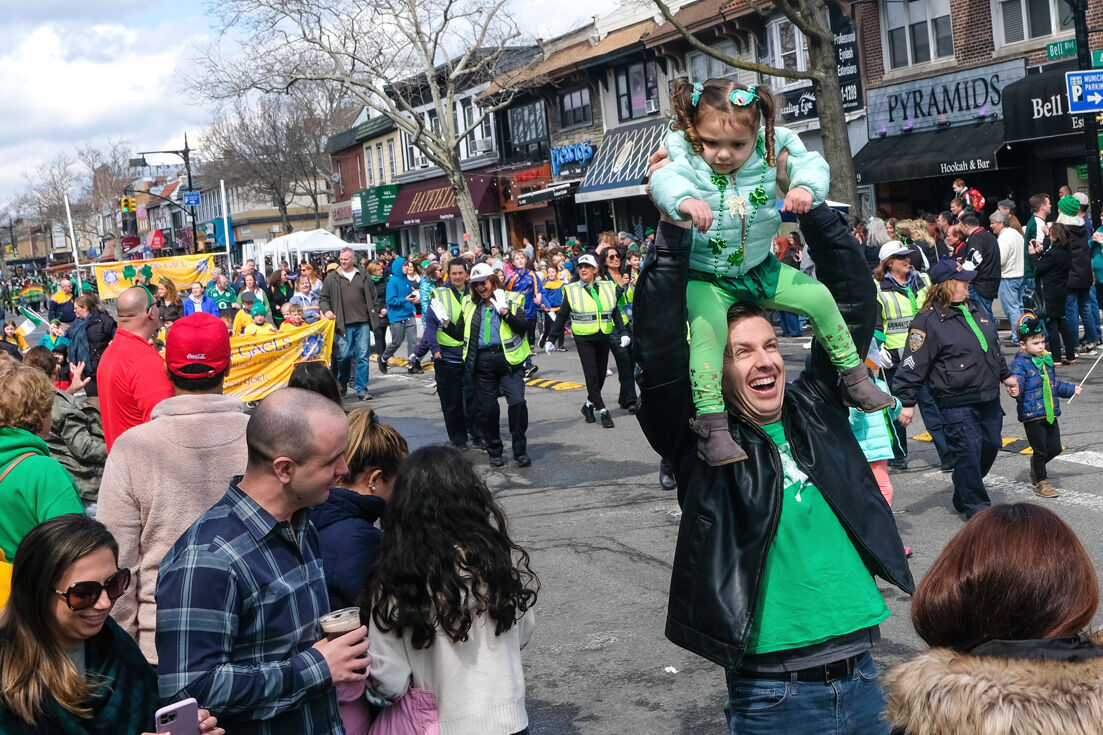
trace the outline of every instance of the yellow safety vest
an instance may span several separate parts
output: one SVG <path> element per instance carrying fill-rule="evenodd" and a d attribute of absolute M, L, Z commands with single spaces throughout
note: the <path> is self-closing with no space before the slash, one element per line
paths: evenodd
<path fill-rule="evenodd" d="M 499 336 L 506 360 L 511 365 L 517 365 L 525 361 L 532 351 L 525 333 L 515 335 L 505 320 L 501 318 Z M 471 329 L 476 308 L 482 308 L 469 297 L 462 302 L 462 309 L 464 321 L 463 358 L 466 362 L 469 348 L 472 343 Z M 523 294 L 506 292 L 509 311 L 514 314 L 523 312 L 525 300 Z M 478 350 L 478 335 L 474 336 L 474 344 Z"/>
<path fill-rule="evenodd" d="M 916 306 L 913 306 L 907 295 L 894 290 L 886 291 L 878 287 L 878 298 L 881 304 L 883 325 L 886 338 L 884 347 L 889 350 L 902 349 L 906 344 L 908 331 L 916 313 L 925 300 L 927 285 L 916 294 Z M 921 274 L 922 281 L 929 285 L 929 279 L 925 274 Z"/>
<path fill-rule="evenodd" d="M 444 308 L 448 322 L 456 322 L 463 312 L 463 303 L 469 298 L 465 295 L 463 300 L 457 299 L 454 290 L 449 286 L 442 286 L 433 290 L 433 297 L 439 301 Z M 439 328 L 436 333 L 437 342 L 442 346 L 457 347 L 464 343 L 450 336 Z"/>
<path fill-rule="evenodd" d="M 597 279 L 589 289 L 582 281 L 573 282 L 565 287 L 565 297 L 571 309 L 572 332 L 577 336 L 589 336 L 600 332 L 607 335 L 613 332 L 613 309 L 617 307 L 616 286 L 611 280 Z"/>

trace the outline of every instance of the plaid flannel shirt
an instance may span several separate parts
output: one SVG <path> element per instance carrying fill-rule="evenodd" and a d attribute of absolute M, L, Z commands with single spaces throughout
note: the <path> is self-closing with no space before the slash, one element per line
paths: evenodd
<path fill-rule="evenodd" d="M 228 732 L 263 735 L 316 735 L 344 732 L 329 669 L 320 652 L 311 646 L 321 638 L 317 620 L 330 611 L 317 534 L 306 509 L 296 512 L 290 522 L 278 522 L 238 487 L 241 476 L 234 477 L 225 496 L 189 528 L 162 560 L 156 590 L 159 695 L 170 701 L 192 697 L 218 717 Z"/>

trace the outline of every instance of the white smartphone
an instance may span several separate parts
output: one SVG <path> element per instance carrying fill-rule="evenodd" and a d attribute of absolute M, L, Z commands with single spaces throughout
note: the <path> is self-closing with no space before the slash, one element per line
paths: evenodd
<path fill-rule="evenodd" d="M 157 734 L 172 735 L 198 735 L 199 726 L 198 721 L 198 708 L 197 701 L 193 698 L 188 698 L 157 710 L 155 714 L 155 730 Z"/>

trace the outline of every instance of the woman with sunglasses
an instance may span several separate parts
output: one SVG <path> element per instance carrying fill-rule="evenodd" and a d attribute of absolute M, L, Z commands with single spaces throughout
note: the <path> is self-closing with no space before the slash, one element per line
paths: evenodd
<path fill-rule="evenodd" d="M 131 571 L 117 568 L 117 543 L 103 525 L 83 515 L 69 514 L 46 521 L 33 529 L 20 544 L 13 571 L 11 595 L 0 616 L 0 731 L 8 735 L 30 735 L 52 733 L 99 735 L 132 735 L 150 731 L 159 702 L 156 674 L 135 643 L 109 616 L 115 601 L 128 590 Z M 195 733 L 224 733 L 214 718 L 201 709 Z"/>
<path fill-rule="evenodd" d="M 627 346 L 622 345 L 618 336 L 611 336 L 609 340 L 610 349 L 616 364 L 620 387 L 617 405 L 631 414 L 635 413 L 637 400 L 636 387 L 634 379 L 634 367 Z M 612 281 L 616 287 L 616 296 L 619 303 L 624 298 L 625 290 L 621 275 L 621 268 L 625 260 L 624 250 L 618 246 L 606 248 L 602 253 L 598 271 L 598 279 Z"/>

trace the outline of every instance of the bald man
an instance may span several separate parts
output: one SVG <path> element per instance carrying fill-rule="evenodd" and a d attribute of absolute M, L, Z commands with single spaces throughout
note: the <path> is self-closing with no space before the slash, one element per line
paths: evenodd
<path fill-rule="evenodd" d="M 309 518 L 310 506 L 324 502 L 337 478 L 349 471 L 345 459 L 349 434 L 347 418 L 337 405 L 317 393 L 286 387 L 263 399 L 245 429 L 248 458 L 245 475 L 231 478 L 227 494 L 184 533 L 161 562 L 156 594 L 157 612 L 156 636 L 160 696 L 170 702 L 193 696 L 218 717 L 220 724 L 237 735 L 319 735 L 343 732 L 334 685 L 355 684 L 363 691 L 366 672 L 367 632 L 364 626 L 327 642 L 321 635 L 316 621 L 330 610 L 317 533 Z"/>
<path fill-rule="evenodd" d="M 149 342 L 160 326 L 158 308 L 150 292 L 141 286 L 126 289 L 117 299 L 117 330 L 114 338 L 101 357 L 96 373 L 106 445 L 109 453 L 116 439 L 129 428 L 149 421 L 154 407 L 163 400 L 174 396 L 174 390 L 167 376 L 163 360 Z"/>

